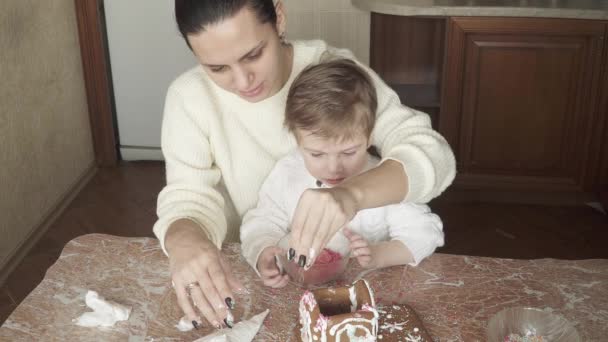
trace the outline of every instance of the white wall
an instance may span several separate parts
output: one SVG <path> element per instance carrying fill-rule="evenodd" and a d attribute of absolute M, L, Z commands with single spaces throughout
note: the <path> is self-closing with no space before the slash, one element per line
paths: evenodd
<path fill-rule="evenodd" d="M 292 39 L 323 39 L 333 46 L 350 49 L 361 62 L 369 65 L 370 33 L 370 13 L 359 10 L 352 5 L 350 0 L 283 0 L 287 10 L 287 38 Z"/>

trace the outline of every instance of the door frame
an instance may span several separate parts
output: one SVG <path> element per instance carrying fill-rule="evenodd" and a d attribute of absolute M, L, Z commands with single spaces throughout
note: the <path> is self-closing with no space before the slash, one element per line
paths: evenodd
<path fill-rule="evenodd" d="M 104 14 L 104 5 L 103 0 L 74 0 L 77 20 L 79 40 L 91 129 L 96 163 L 100 167 L 113 167 L 117 165 L 119 159 L 117 141 L 117 133 L 112 88 L 111 74 L 107 44 Z"/>

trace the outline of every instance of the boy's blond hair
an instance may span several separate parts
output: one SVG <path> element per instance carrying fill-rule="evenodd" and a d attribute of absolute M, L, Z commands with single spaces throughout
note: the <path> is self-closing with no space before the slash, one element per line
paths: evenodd
<path fill-rule="evenodd" d="M 349 59 L 337 59 L 306 67 L 297 77 L 292 84 L 288 94 L 284 124 L 290 132 L 296 135 L 298 129 L 310 131 L 316 135 L 326 138 L 348 139 L 362 133 L 369 139 L 374 126 L 377 106 L 377 99 L 374 85 L 365 70 Z"/>

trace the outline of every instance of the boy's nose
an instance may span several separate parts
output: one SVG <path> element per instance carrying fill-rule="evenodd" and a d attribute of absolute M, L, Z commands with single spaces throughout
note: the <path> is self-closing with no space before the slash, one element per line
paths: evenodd
<path fill-rule="evenodd" d="M 334 175 L 338 174 L 342 169 L 343 168 L 341 162 L 337 159 L 331 158 L 328 164 L 328 168 L 331 174 Z"/>

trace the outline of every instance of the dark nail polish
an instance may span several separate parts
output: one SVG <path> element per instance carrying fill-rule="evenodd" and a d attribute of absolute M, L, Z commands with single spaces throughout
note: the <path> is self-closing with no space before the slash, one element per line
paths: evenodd
<path fill-rule="evenodd" d="M 292 248 L 289 249 L 288 260 L 290 261 L 294 259 L 295 257 L 296 252 L 294 252 L 296 251 Z"/>
<path fill-rule="evenodd" d="M 193 327 L 197 330 L 199 329 L 199 325 L 194 319 L 192 322 Z"/>
<path fill-rule="evenodd" d="M 231 297 L 226 297 L 225 300 L 225 302 L 228 308 L 230 308 L 232 311 L 235 307 L 235 304 Z"/>
<path fill-rule="evenodd" d="M 306 264 L 306 256 L 304 255 L 300 255 L 298 263 L 300 267 L 304 267 Z"/>
<path fill-rule="evenodd" d="M 233 328 L 233 326 L 232 322 L 231 322 L 225 318 L 224 321 L 224 322 L 228 328 Z"/>

